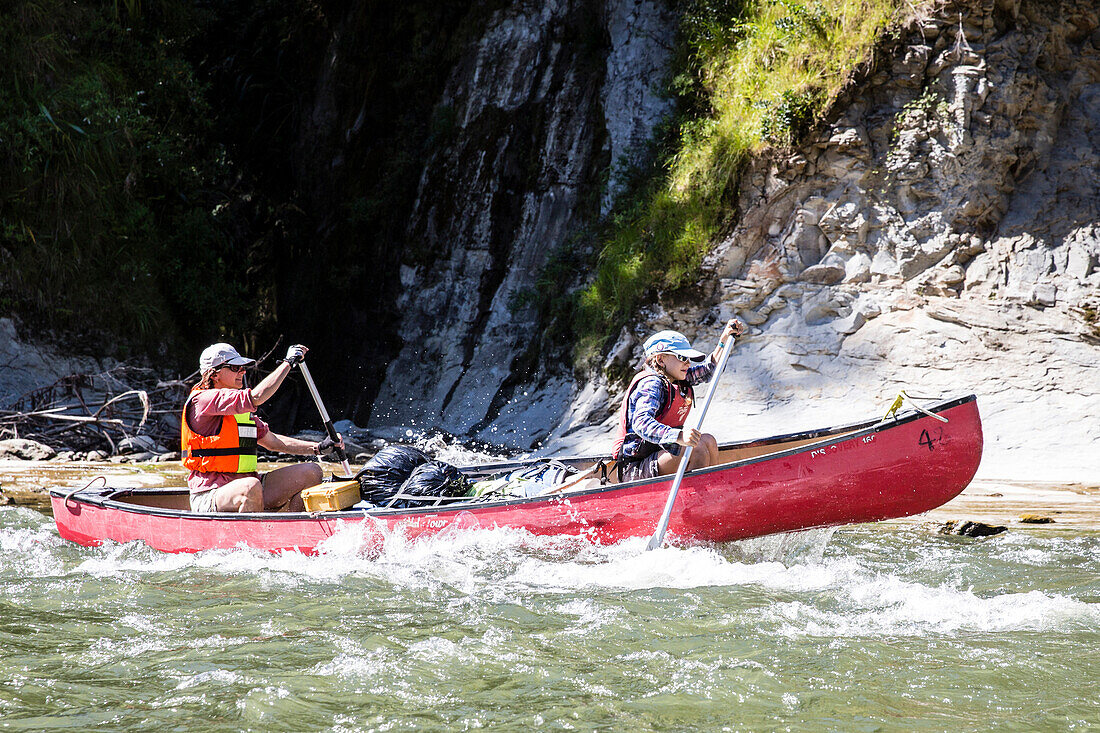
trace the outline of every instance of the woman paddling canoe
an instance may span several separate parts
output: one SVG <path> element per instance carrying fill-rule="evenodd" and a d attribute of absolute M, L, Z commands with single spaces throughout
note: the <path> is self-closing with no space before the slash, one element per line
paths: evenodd
<path fill-rule="evenodd" d="M 283 467 L 260 476 L 257 471 L 257 444 L 272 451 L 296 455 L 327 455 L 338 445 L 328 437 L 317 443 L 276 434 L 254 414 L 257 408 L 273 396 L 293 367 L 304 359 L 308 349 L 300 345 L 291 346 L 276 368 L 253 388 L 244 388 L 245 369 L 255 364 L 255 360 L 241 356 L 230 344 L 216 343 L 201 352 L 199 363 L 202 380 L 192 390 L 185 404 L 181 418 L 181 450 L 183 465 L 190 470 L 188 481 L 191 510 L 197 512 L 250 512 L 286 508 L 292 511 L 304 511 L 301 490 L 321 482 L 323 472 L 317 463 L 303 463 Z"/>
<path fill-rule="evenodd" d="M 701 433 L 696 428 L 685 428 L 685 422 L 694 402 L 693 386 L 710 380 L 725 343 L 743 334 L 746 326 L 737 319 L 731 319 L 725 326 L 718 344 L 709 356 L 693 348 L 685 336 L 677 331 L 661 331 L 651 336 L 644 344 L 645 367 L 631 382 L 620 408 L 619 430 L 613 455 L 617 462 L 620 481 L 631 481 L 675 473 L 680 463 L 681 447 L 693 446 L 687 469 L 703 468 L 718 463 L 718 447 L 714 435 Z"/>

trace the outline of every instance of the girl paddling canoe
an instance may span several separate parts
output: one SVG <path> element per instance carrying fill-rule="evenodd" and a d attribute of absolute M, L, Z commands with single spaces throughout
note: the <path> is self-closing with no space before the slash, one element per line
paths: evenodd
<path fill-rule="evenodd" d="M 661 331 L 651 336 L 644 344 L 645 367 L 632 381 L 622 402 L 618 434 L 613 455 L 617 462 L 620 482 L 674 474 L 681 463 L 681 447 L 692 446 L 687 470 L 706 467 L 718 463 L 718 449 L 715 437 L 684 426 L 694 401 L 693 386 L 710 380 L 725 343 L 745 332 L 745 325 L 736 319 L 731 319 L 725 326 L 718 344 L 709 356 L 693 348 L 685 336 L 677 331 Z"/>

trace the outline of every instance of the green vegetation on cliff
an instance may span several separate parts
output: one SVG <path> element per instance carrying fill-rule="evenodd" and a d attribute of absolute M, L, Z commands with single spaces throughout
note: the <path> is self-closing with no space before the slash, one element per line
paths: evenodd
<path fill-rule="evenodd" d="M 232 311 L 242 299 L 230 271 L 241 266 L 230 239 L 214 213 L 225 197 L 220 191 L 228 174 L 223 148 L 212 141 L 210 115 L 202 86 L 181 50 L 199 17 L 191 4 L 70 3 L 59 0 L 21 0 L 0 8 L 0 270 L 0 314 L 15 314 L 42 330 L 107 337 L 117 355 L 158 347 L 179 331 Z"/>
<path fill-rule="evenodd" d="M 425 159 L 454 132 L 453 110 L 436 104 L 452 67 L 506 0 L 471 3 L 360 3 L 321 5 L 305 0 L 227 0 L 164 4 L 113 1 L 15 0 L 0 5 L 0 317 L 17 315 L 31 338 L 53 331 L 80 349 L 123 357 L 135 351 L 175 353 L 165 363 L 191 364 L 199 347 L 219 336 L 257 354 L 280 336 L 307 330 L 316 348 L 348 348 L 348 334 L 371 328 L 372 339 L 354 342 L 374 364 L 393 323 L 392 304 L 401 285 L 396 275 L 405 250 L 423 243 L 403 239 Z M 332 302 L 351 303 L 341 320 L 332 314 Z M 432 251 L 411 254 L 431 261 Z"/>
<path fill-rule="evenodd" d="M 693 0 L 684 8 L 678 65 L 672 86 L 681 104 L 681 115 L 664 142 L 663 153 L 655 168 L 623 203 L 605 234 L 594 281 L 581 293 L 575 316 L 583 358 L 593 355 L 623 325 L 645 297 L 694 284 L 708 246 L 730 226 L 735 215 L 738 176 L 747 157 L 768 147 L 794 144 L 811 129 L 855 71 L 869 60 L 876 41 L 914 5 L 896 0 Z"/>
<path fill-rule="evenodd" d="M 423 244 L 403 238 L 424 161 L 454 131 L 453 109 L 436 104 L 450 69 L 504 0 L 466 5 L 357 6 L 346 13 L 307 2 L 134 3 L 111 1 L 15 0 L 0 6 L 0 316 L 16 314 L 36 329 L 102 335 L 119 356 L 136 347 L 152 351 L 171 343 L 184 354 L 218 333 L 252 351 L 284 330 L 279 314 L 293 313 L 300 323 L 329 324 L 329 299 L 316 297 L 321 284 L 333 302 L 356 302 L 348 330 L 389 328 L 403 250 Z M 654 168 L 641 171 L 609 223 L 552 262 L 540 280 L 551 331 L 562 344 L 580 340 L 581 356 L 597 352 L 646 298 L 694 284 L 706 249 L 734 223 L 739 171 L 750 154 L 796 142 L 810 130 L 886 29 L 912 6 L 899 0 L 682 0 L 683 18 L 672 92 L 680 102 L 680 116 L 666 128 Z M 581 291 L 566 295 L 562 286 L 591 271 L 595 275 Z M 430 262 L 436 252 L 417 250 L 410 259 Z M 365 29 L 388 29 L 362 43 Z M 599 261 L 586 252 L 594 240 Z"/>

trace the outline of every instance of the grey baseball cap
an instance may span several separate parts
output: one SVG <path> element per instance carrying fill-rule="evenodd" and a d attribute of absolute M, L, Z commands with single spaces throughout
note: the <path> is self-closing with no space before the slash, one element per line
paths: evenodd
<path fill-rule="evenodd" d="M 199 363 L 200 373 L 225 365 L 238 366 L 249 366 L 255 363 L 255 360 L 241 356 L 234 347 L 226 343 L 215 343 L 205 349 L 200 356 Z"/>

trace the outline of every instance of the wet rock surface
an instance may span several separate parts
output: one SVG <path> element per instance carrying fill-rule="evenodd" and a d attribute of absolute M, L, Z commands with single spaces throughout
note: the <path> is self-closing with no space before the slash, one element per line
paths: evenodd
<path fill-rule="evenodd" d="M 1019 517 L 1019 522 L 1023 524 L 1051 524 L 1055 522 L 1053 518 L 1046 516 L 1031 514 L 1024 514 Z"/>
<path fill-rule="evenodd" d="M 667 67 L 676 19 L 665 4 L 648 0 L 613 0 L 603 3 L 568 0 L 515 3 L 494 14 L 475 43 L 470 44 L 448 79 L 441 103 L 454 112 L 455 130 L 451 143 L 425 163 L 409 226 L 410 240 L 421 241 L 437 254 L 432 261 L 402 269 L 402 293 L 397 304 L 403 348 L 388 366 L 368 423 L 376 429 L 395 425 L 428 428 L 524 447 L 546 434 L 566 410 L 572 384 L 567 378 L 532 374 L 541 341 L 536 311 L 522 299 L 550 255 L 587 222 L 583 197 L 594 193 L 605 210 L 619 189 L 622 173 L 644 148 L 655 125 L 667 115 L 671 101 L 654 86 Z M 611 169 L 608 186 L 597 184 L 600 170 Z"/>
<path fill-rule="evenodd" d="M 984 537 L 997 535 L 1008 531 L 1006 526 L 996 526 L 974 521 L 964 520 L 948 522 L 940 528 L 939 534 L 956 535 L 970 537 Z"/>

